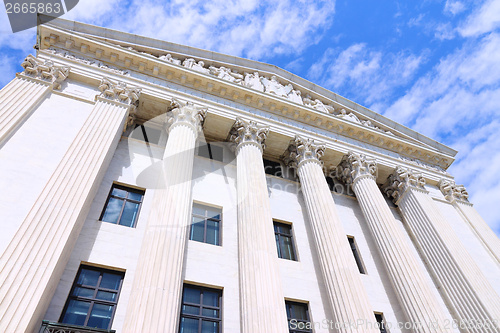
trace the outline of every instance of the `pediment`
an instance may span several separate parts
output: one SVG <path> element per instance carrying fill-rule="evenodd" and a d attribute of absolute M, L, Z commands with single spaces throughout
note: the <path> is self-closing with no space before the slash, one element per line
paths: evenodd
<path fill-rule="evenodd" d="M 167 42 L 60 19 L 56 19 L 39 28 L 40 49 L 57 55 L 102 68 L 113 73 L 126 76 L 133 72 L 164 78 L 233 100 L 238 100 L 286 117 L 306 122 L 335 133 L 398 153 L 402 159 L 412 160 L 445 170 L 453 161 L 456 151 L 336 94 L 276 66 Z"/>

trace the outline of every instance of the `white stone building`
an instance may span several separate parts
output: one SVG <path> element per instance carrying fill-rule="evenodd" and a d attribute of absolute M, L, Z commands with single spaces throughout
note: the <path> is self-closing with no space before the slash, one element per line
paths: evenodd
<path fill-rule="evenodd" d="M 297 332 L 500 332 L 500 241 L 468 201 L 465 188 L 457 184 L 446 170 L 453 161 L 456 151 L 275 66 L 61 19 L 57 19 L 38 28 L 36 57 L 28 56 L 22 65 L 25 70 L 0 91 L 0 270 L 0 332 L 208 332 L 212 333 Z"/>

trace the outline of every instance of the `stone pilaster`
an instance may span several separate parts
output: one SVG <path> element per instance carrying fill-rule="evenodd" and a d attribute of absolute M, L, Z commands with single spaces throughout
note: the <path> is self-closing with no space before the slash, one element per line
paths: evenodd
<path fill-rule="evenodd" d="M 456 185 L 455 182 L 442 179 L 438 185 L 445 197 L 456 209 L 480 240 L 487 251 L 499 265 L 500 263 L 500 240 L 499 238 L 488 225 L 469 201 L 468 198 L 468 193 L 463 185 Z"/>
<path fill-rule="evenodd" d="M 451 226 L 441 213 L 426 189 L 424 188 L 425 180 L 421 175 L 411 170 L 397 167 L 394 173 L 390 175 L 383 191 L 399 206 L 408 230 L 420 250 L 421 255 L 428 266 L 433 277 L 450 309 L 455 320 L 465 325 L 461 332 L 500 332 L 498 325 L 493 325 L 494 321 L 499 319 L 500 313 L 500 298 L 465 248 Z M 486 330 L 483 324 L 489 324 L 491 328 Z"/>
<path fill-rule="evenodd" d="M 27 117 L 34 106 L 38 103 L 53 89 L 59 89 L 61 83 L 68 77 L 70 68 L 65 66 L 55 66 L 52 62 L 39 60 L 31 55 L 28 56 L 21 65 L 25 70 L 21 73 L 17 74 L 16 78 L 4 87 L 0 92 L 0 144 L 17 126 L 23 119 Z"/>
<path fill-rule="evenodd" d="M 237 119 L 230 133 L 230 139 L 235 145 L 237 160 L 238 235 L 241 326 L 242 333 L 263 332 L 261 331 L 283 333 L 288 332 L 287 321 L 275 242 L 273 224 L 262 156 L 265 141 L 269 128 L 259 126 L 254 122 Z"/>
<path fill-rule="evenodd" d="M 338 332 L 379 332 L 378 329 L 373 328 L 374 318 L 373 310 L 369 303 L 367 294 L 363 284 L 345 232 L 337 212 L 334 200 L 326 182 L 322 167 L 321 159 L 325 149 L 324 145 L 315 144 L 312 140 L 297 136 L 291 143 L 284 157 L 285 163 L 298 169 L 298 174 L 300 181 L 315 245 L 323 278 L 327 292 L 327 300 L 333 312 L 333 320 L 340 324 L 352 324 L 338 330 Z M 362 325 L 370 322 L 372 325 Z M 360 326 L 355 323 L 362 323 Z"/>
<path fill-rule="evenodd" d="M 96 102 L 90 114 L 20 227 L 0 258 L 0 332 L 36 332 L 62 274 L 88 212 L 91 203 L 112 157 L 131 106 L 139 96 L 139 89 L 132 89 L 123 85 L 121 95 L 106 96 L 102 94 L 96 98 Z"/>
<path fill-rule="evenodd" d="M 367 157 L 350 152 L 343 159 L 337 168 L 337 177 L 345 183 L 351 185 L 361 207 L 364 216 L 369 227 L 394 288 L 407 319 L 412 325 L 411 331 L 424 333 L 437 332 L 448 332 L 451 330 L 445 328 L 446 323 L 445 316 L 429 286 L 425 279 L 423 271 L 419 266 L 417 260 L 405 238 L 404 232 L 394 217 L 376 183 L 376 161 Z"/>
<path fill-rule="evenodd" d="M 163 173 L 154 194 L 153 202 L 148 221 L 138 261 L 124 325 L 123 332 L 174 332 L 178 330 L 183 280 L 183 266 L 187 237 L 187 232 L 191 222 L 192 206 L 192 177 L 195 147 L 198 134 L 201 130 L 207 111 L 190 103 L 183 103 L 175 100 L 171 102 L 174 109 L 167 113 L 166 125 L 169 135 L 163 158 Z"/>

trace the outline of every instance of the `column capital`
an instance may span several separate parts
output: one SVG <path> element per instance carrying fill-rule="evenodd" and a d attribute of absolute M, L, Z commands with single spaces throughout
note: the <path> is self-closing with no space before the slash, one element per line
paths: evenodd
<path fill-rule="evenodd" d="M 446 201 L 452 202 L 457 201 L 463 203 L 470 204 L 468 200 L 468 193 L 466 189 L 463 185 L 458 185 L 453 181 L 442 179 L 438 182 L 438 186 L 445 197 Z"/>
<path fill-rule="evenodd" d="M 248 121 L 238 117 L 232 127 L 229 134 L 229 141 L 235 144 L 233 147 L 237 152 L 241 146 L 248 144 L 254 145 L 258 147 L 262 153 L 265 148 L 265 141 L 269 132 L 269 127 L 265 126 L 258 125 L 255 121 Z"/>
<path fill-rule="evenodd" d="M 49 60 L 42 60 L 37 58 L 32 55 L 28 55 L 25 59 L 21 64 L 24 70 L 21 75 L 26 77 L 38 79 L 52 84 L 54 89 L 58 89 L 61 87 L 61 83 L 69 76 L 70 67 L 66 66 L 55 66 L 53 62 Z"/>
<path fill-rule="evenodd" d="M 297 135 L 294 139 L 291 140 L 288 148 L 285 152 L 282 158 L 286 165 L 294 168 L 298 168 L 302 165 L 307 162 L 313 162 L 317 163 L 322 166 L 322 162 L 321 159 L 324 154 L 326 147 L 323 143 L 315 143 L 313 139 L 307 138 L 302 137 Z"/>
<path fill-rule="evenodd" d="M 350 151 L 345 155 L 344 155 L 339 165 L 337 166 L 336 175 L 337 178 L 342 181 L 346 184 L 352 184 L 361 177 L 369 177 L 375 180 L 376 175 L 377 171 L 377 167 L 375 159 L 367 156 L 363 154 L 358 154 Z"/>
<path fill-rule="evenodd" d="M 177 126 L 182 125 L 190 127 L 193 131 L 197 134 L 202 131 L 202 127 L 206 117 L 207 112 L 207 108 L 197 106 L 192 103 L 188 101 L 182 101 L 172 98 L 170 110 L 167 114 L 164 125 L 166 130 L 170 132 Z"/>
<path fill-rule="evenodd" d="M 98 88 L 101 93 L 99 97 L 112 101 L 135 107 L 137 103 L 141 93 L 141 88 L 130 86 L 123 82 L 115 82 L 109 79 L 110 78 L 103 77 L 100 83 Z"/>
<path fill-rule="evenodd" d="M 383 185 L 382 190 L 387 196 L 392 199 L 395 204 L 398 204 L 401 199 L 404 195 L 409 189 L 413 189 L 425 192 L 427 193 L 424 186 L 425 186 L 426 182 L 423 176 L 419 173 L 413 170 L 398 166 L 394 171 L 388 178 L 385 184 Z"/>

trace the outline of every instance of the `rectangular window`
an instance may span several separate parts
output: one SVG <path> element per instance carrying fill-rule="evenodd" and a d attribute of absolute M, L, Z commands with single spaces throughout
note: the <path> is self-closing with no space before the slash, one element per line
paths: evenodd
<path fill-rule="evenodd" d="M 375 313 L 375 317 L 379 328 L 381 333 L 387 333 L 386 327 L 385 320 L 382 313 Z"/>
<path fill-rule="evenodd" d="M 100 218 L 101 221 L 123 225 L 129 227 L 135 227 L 144 194 L 144 191 L 117 184 L 114 183 L 109 194 L 103 211 Z"/>
<path fill-rule="evenodd" d="M 354 237 L 350 236 L 348 236 L 348 240 L 354 257 L 360 273 L 362 274 L 366 274 L 362 261 L 355 242 Z"/>
<path fill-rule="evenodd" d="M 283 178 L 283 170 L 281 164 L 278 162 L 272 161 L 267 159 L 263 159 L 264 165 L 264 169 L 266 174 L 274 176 Z"/>
<path fill-rule="evenodd" d="M 216 245 L 220 245 L 221 217 L 222 213 L 221 209 L 194 203 L 193 208 L 192 221 L 189 239 L 192 240 Z"/>
<path fill-rule="evenodd" d="M 223 148 L 219 146 L 208 143 L 200 143 L 200 145 L 198 149 L 198 156 L 199 156 L 222 162 L 223 160 Z"/>
<path fill-rule="evenodd" d="M 313 331 L 310 328 L 310 320 L 308 306 L 308 304 L 289 301 L 285 301 L 289 330 L 290 333 L 308 333 Z"/>
<path fill-rule="evenodd" d="M 274 222 L 274 228 L 276 244 L 279 258 L 287 259 L 292 260 L 296 260 L 296 257 L 294 247 L 292 234 L 291 225 L 277 222 Z"/>
<path fill-rule="evenodd" d="M 184 285 L 181 310 L 179 333 L 221 333 L 221 322 L 222 294 L 221 290 L 189 285 Z"/>
<path fill-rule="evenodd" d="M 116 271 L 89 266 L 82 265 L 78 272 L 65 306 L 60 319 L 61 323 L 104 329 L 110 329 L 123 280 L 124 273 Z"/>
<path fill-rule="evenodd" d="M 132 138 L 154 144 L 159 144 L 160 139 L 161 137 L 162 131 L 163 130 L 150 127 L 143 125 L 135 125 L 135 128 L 130 135 Z"/>

